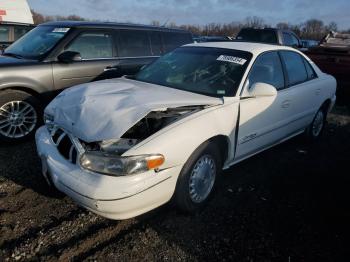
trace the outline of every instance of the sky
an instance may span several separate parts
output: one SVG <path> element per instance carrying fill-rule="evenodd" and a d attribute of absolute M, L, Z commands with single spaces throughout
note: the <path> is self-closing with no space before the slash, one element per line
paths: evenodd
<path fill-rule="evenodd" d="M 332 21 L 336 22 L 341 30 L 350 28 L 350 0 L 243 0 L 28 0 L 30 7 L 40 13 L 47 15 L 66 15 L 75 14 L 93 20 L 127 22 L 149 24 L 152 20 L 156 20 L 163 24 L 167 22 L 174 22 L 179 25 L 186 24 L 202 25 L 213 22 L 218 23 L 222 23 L 239 22 L 250 16 L 257 16 L 263 18 L 266 23 L 273 26 L 279 22 L 285 22 L 293 24 L 300 24 L 311 18 L 321 19 L 327 24 Z"/>

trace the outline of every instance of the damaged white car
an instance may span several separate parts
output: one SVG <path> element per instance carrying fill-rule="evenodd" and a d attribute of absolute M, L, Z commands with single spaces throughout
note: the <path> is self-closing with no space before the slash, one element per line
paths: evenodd
<path fill-rule="evenodd" d="M 181 209 L 192 212 L 202 207 L 208 200 L 220 176 L 221 171 L 246 158 L 303 132 L 312 140 L 316 139 L 322 132 L 327 114 L 335 102 L 336 81 L 332 76 L 322 73 L 318 67 L 303 54 L 292 48 L 271 45 L 239 42 L 223 42 L 187 45 L 167 54 L 146 67 L 135 76 L 90 83 L 66 89 L 45 108 L 45 125 L 36 132 L 37 151 L 42 160 L 43 173 L 49 183 L 72 198 L 80 205 L 104 217 L 115 219 L 126 219 L 149 211 L 173 199 Z"/>

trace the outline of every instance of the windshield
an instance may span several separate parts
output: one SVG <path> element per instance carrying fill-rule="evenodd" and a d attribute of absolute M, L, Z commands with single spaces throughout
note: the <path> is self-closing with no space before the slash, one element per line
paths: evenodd
<path fill-rule="evenodd" d="M 182 47 L 161 57 L 151 64 L 142 70 L 135 76 L 135 80 L 156 84 L 191 92 L 217 97 L 230 96 L 234 96 L 241 81 L 243 75 L 252 56 L 251 53 L 235 50 L 219 48 L 197 47 Z"/>
<path fill-rule="evenodd" d="M 38 26 L 29 32 L 19 39 L 6 49 L 4 55 L 11 55 L 31 59 L 38 59 L 52 49 L 58 42 L 69 30 L 69 28 L 63 28 L 48 26 Z"/>

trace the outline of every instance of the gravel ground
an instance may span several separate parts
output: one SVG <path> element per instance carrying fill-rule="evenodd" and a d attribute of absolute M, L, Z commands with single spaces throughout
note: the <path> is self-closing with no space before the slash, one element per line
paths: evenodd
<path fill-rule="evenodd" d="M 90 260 L 128 261 L 133 260 L 182 260 L 209 261 L 213 260 L 258 261 L 344 261 L 350 251 L 348 247 L 350 212 L 350 179 L 349 175 L 350 147 L 350 113 L 346 108 L 338 107 L 329 115 L 328 124 L 322 139 L 315 145 L 307 145 L 298 137 L 249 159 L 231 168 L 224 173 L 223 182 L 216 194 L 205 210 L 193 217 L 180 213 L 170 203 L 164 206 L 137 218 L 121 221 L 106 220 L 78 207 L 67 197 L 55 194 L 49 192 L 41 175 L 39 159 L 36 155 L 34 142 L 11 146 L 0 146 L 0 261 L 43 260 L 47 261 Z"/>

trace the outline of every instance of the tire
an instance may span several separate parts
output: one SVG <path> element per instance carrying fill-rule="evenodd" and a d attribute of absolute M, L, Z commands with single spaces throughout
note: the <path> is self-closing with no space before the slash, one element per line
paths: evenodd
<path fill-rule="evenodd" d="M 36 130 L 42 122 L 42 107 L 40 101 L 35 97 L 25 92 L 18 90 L 7 90 L 3 91 L 0 91 L 0 142 L 11 143 L 21 142 L 31 138 L 34 136 Z"/>
<path fill-rule="evenodd" d="M 322 135 L 324 128 L 326 124 L 327 112 L 327 108 L 323 106 L 317 112 L 313 120 L 306 130 L 305 131 L 305 136 L 308 142 L 314 142 L 318 140 Z"/>
<path fill-rule="evenodd" d="M 219 180 L 222 167 L 221 155 L 218 147 L 215 143 L 205 142 L 192 154 L 185 164 L 179 176 L 175 191 L 174 200 L 179 209 L 187 213 L 194 213 L 203 208 L 210 198 Z M 215 180 L 210 179 L 213 175 Z M 210 170 L 215 173 L 210 174 Z M 206 175 L 204 177 L 200 175 Z"/>

